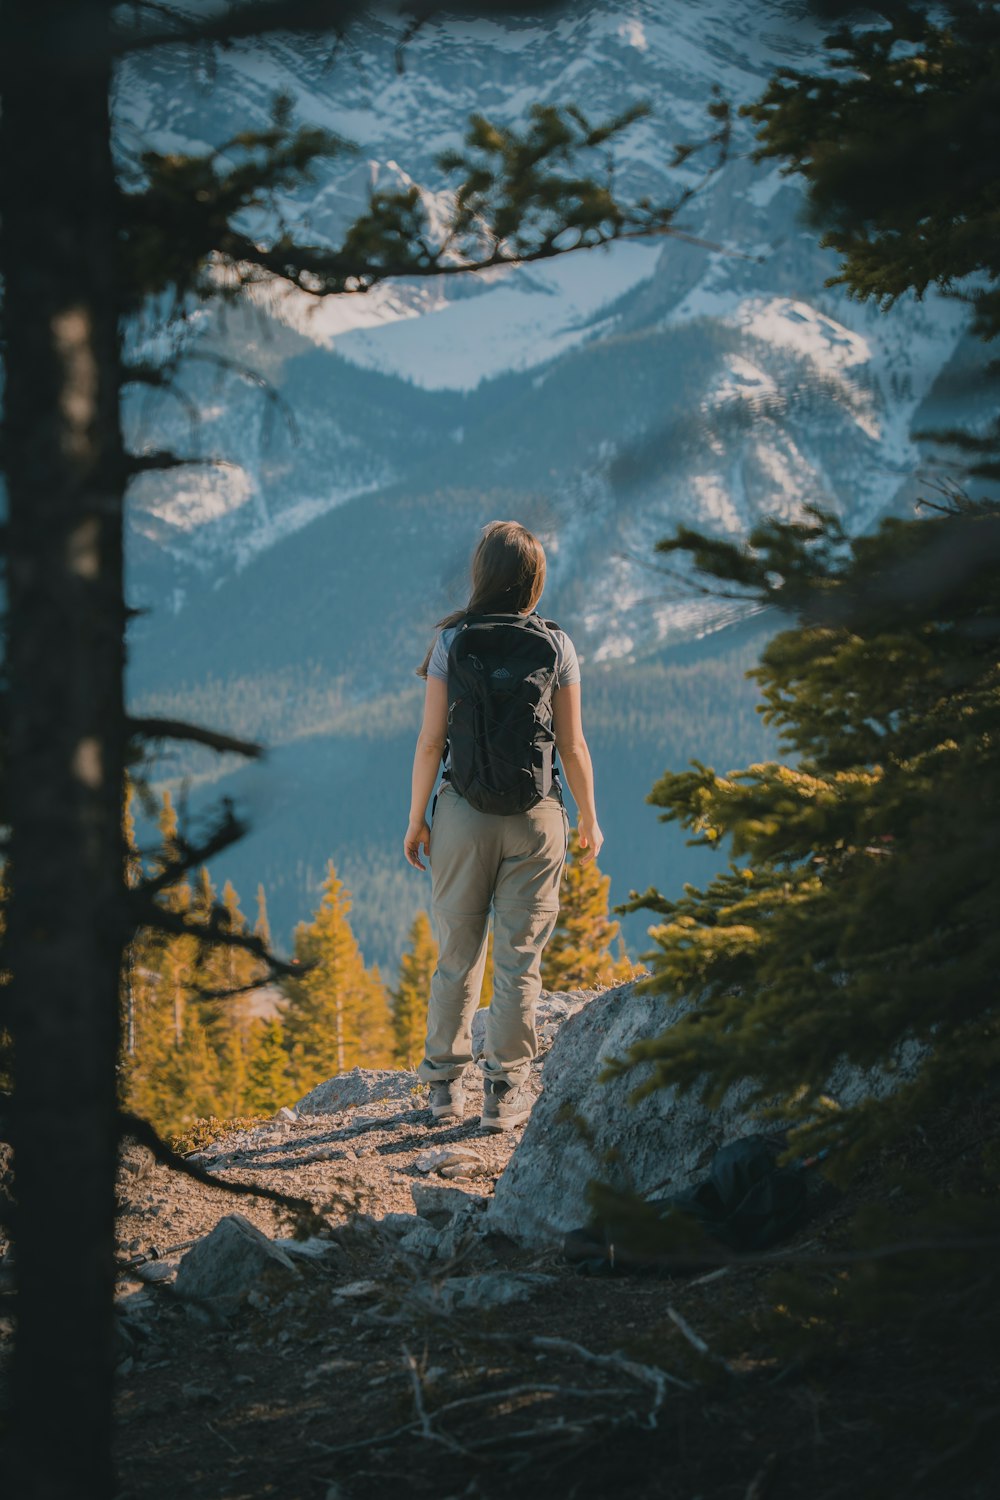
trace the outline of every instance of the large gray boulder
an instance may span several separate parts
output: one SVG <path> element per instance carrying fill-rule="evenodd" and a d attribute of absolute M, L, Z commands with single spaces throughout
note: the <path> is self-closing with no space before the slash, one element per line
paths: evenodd
<path fill-rule="evenodd" d="M 763 1123 L 748 1104 L 752 1083 L 743 1080 L 729 1089 L 717 1109 L 707 1109 L 692 1092 L 679 1097 L 673 1088 L 659 1088 L 633 1105 L 628 1096 L 651 1075 L 652 1064 L 642 1064 L 620 1078 L 599 1082 L 606 1059 L 622 1057 L 635 1042 L 659 1036 L 692 1008 L 693 1002 L 640 994 L 634 982 L 599 994 L 562 1023 L 543 1066 L 541 1091 L 521 1141 L 499 1181 L 486 1215 L 486 1226 L 531 1247 L 555 1244 L 564 1232 L 588 1222 L 587 1185 L 592 1178 L 645 1195 L 669 1195 L 700 1175 L 719 1147 L 762 1128 Z M 843 1106 L 890 1092 L 911 1070 L 919 1054 L 910 1051 L 893 1074 L 840 1065 L 827 1082 L 827 1093 Z"/>
<path fill-rule="evenodd" d="M 384 1069 L 365 1069 L 356 1067 L 347 1072 L 334 1076 L 318 1084 L 295 1105 L 297 1116 L 337 1114 L 351 1108 L 387 1100 L 398 1100 L 401 1104 L 414 1105 L 420 1081 L 415 1073 L 404 1070 Z"/>
<path fill-rule="evenodd" d="M 332 1077 L 316 1085 L 291 1109 L 280 1110 L 275 1118 L 277 1123 L 310 1116 L 339 1114 L 347 1110 L 389 1100 L 399 1101 L 400 1106 L 425 1107 L 426 1101 L 417 1072 L 392 1069 L 368 1069 L 357 1067 Z M 575 990 L 568 992 L 542 993 L 536 1009 L 536 1026 L 539 1042 L 539 1054 L 533 1068 L 532 1087 L 537 1090 L 537 1076 L 543 1058 L 564 1021 L 589 1002 L 598 991 Z M 472 1020 L 472 1052 L 477 1057 L 485 1047 L 486 1009 L 480 1009 Z M 471 1094 L 481 1087 L 481 1077 L 471 1065 L 466 1072 L 466 1083 Z"/>
<path fill-rule="evenodd" d="M 235 1213 L 225 1217 L 181 1259 L 175 1284 L 176 1294 L 192 1303 L 193 1307 L 205 1306 L 222 1315 L 232 1314 L 253 1293 L 266 1295 L 297 1279 L 299 1272 L 287 1252 L 265 1235 L 241 1214 Z"/>

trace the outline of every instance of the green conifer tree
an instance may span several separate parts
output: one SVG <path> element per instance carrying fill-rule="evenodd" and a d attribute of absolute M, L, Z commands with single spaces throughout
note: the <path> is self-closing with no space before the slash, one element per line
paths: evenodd
<path fill-rule="evenodd" d="M 289 1061 L 281 1022 L 276 1018 L 252 1022 L 250 1030 L 250 1044 L 246 1067 L 245 1110 L 253 1114 L 274 1114 L 293 1094 L 294 1086 L 289 1075 Z"/>
<path fill-rule="evenodd" d="M 359 1065 L 363 1054 L 364 1015 L 372 996 L 372 985 L 348 919 L 352 901 L 331 860 L 328 864 L 320 904 L 312 923 L 300 923 L 295 932 L 294 952 L 304 971 L 301 977 L 287 983 L 288 1002 L 284 1024 L 297 1086 L 304 1091 L 326 1078 Z"/>
<path fill-rule="evenodd" d="M 407 947 L 401 958 L 398 984 L 393 996 L 394 1059 L 401 1068 L 414 1069 L 423 1057 L 426 1037 L 427 1010 L 431 979 L 437 962 L 437 947 L 434 941 L 428 916 L 425 911 L 418 911 L 410 928 Z"/>
<path fill-rule="evenodd" d="M 185 1108 L 178 1091 L 183 1088 L 179 1056 L 184 1044 L 187 1017 L 186 986 L 196 951 L 195 940 L 182 935 L 146 932 L 133 941 L 132 990 L 134 1050 L 127 1069 L 125 1084 L 129 1106 L 165 1128 L 171 1128 Z M 168 791 L 164 793 L 158 821 L 162 853 L 158 870 L 177 855 L 178 818 Z M 163 891 L 157 899 L 171 913 L 183 915 L 190 910 L 192 895 L 189 883 L 181 879 Z"/>
<path fill-rule="evenodd" d="M 358 1012 L 358 1053 L 360 1065 L 367 1067 L 392 1067 L 394 1056 L 392 1011 L 390 995 L 377 964 L 373 964 L 365 973 L 365 980 Z"/>
<path fill-rule="evenodd" d="M 211 995 L 212 991 L 225 987 L 225 975 L 231 956 L 216 945 L 198 942 L 194 945 L 191 971 L 186 977 L 186 983 L 195 993 L 187 997 L 187 1004 L 196 1008 L 197 1014 L 217 1054 L 224 1049 L 227 1031 L 225 1003 Z M 201 926 L 221 928 L 217 892 L 207 867 L 201 865 L 194 879 L 188 915 Z"/>
<path fill-rule="evenodd" d="M 222 943 L 216 945 L 186 934 L 139 932 L 133 940 L 126 993 L 128 1010 L 123 1092 L 132 1107 L 166 1130 L 175 1131 L 201 1115 L 232 1117 L 241 1113 L 247 1084 L 247 1057 L 250 1045 L 248 1000 L 240 991 L 253 983 L 262 971 L 261 961 L 246 950 Z M 227 881 L 220 901 L 207 868 L 201 867 L 192 886 L 185 878 L 164 889 L 159 899 L 167 909 L 221 935 L 245 932 L 247 925 L 234 887 Z M 168 792 L 163 799 L 159 822 L 164 861 L 176 857 L 178 834 L 176 813 Z"/>
<path fill-rule="evenodd" d="M 557 925 L 543 953 L 542 966 L 542 984 L 549 991 L 594 987 L 616 983 L 632 974 L 633 966 L 625 953 L 619 923 L 610 919 L 608 897 L 611 876 L 602 876 L 595 862 L 581 864 L 579 838 L 576 830 L 571 830 L 569 857 L 564 867 L 560 887 L 560 911 Z M 617 955 L 611 952 L 617 938 Z"/>
<path fill-rule="evenodd" d="M 761 524 L 743 548 L 687 534 L 663 548 L 689 550 L 709 574 L 801 619 L 767 645 L 757 671 L 768 718 L 779 726 L 795 763 L 757 765 L 722 776 L 704 766 L 660 778 L 649 799 L 711 847 L 730 839 L 737 864 L 701 892 L 692 888 L 677 902 L 648 892 L 632 904 L 659 913 L 650 989 L 704 998 L 662 1038 L 636 1049 L 633 1057 L 656 1061 L 660 1082 L 710 1088 L 713 1097 L 738 1077 L 758 1080 L 757 1094 L 807 1126 L 818 1144 L 836 1147 L 840 1173 L 915 1126 L 958 1087 L 971 1092 L 1000 1063 L 995 976 L 1000 960 L 1000 877 L 990 851 L 1000 839 L 1000 703 L 995 622 L 1000 616 L 1000 506 L 964 503 L 920 521 L 888 520 L 871 536 L 850 540 L 833 518 L 814 513 L 811 522 Z M 825 1101 L 825 1085 L 837 1059 L 888 1067 L 907 1042 L 927 1050 L 911 1062 L 914 1077 L 890 1096 L 832 1112 Z"/>
<path fill-rule="evenodd" d="M 249 1049 L 250 1005 L 248 990 L 263 976 L 263 965 L 257 957 L 245 949 L 223 944 L 206 957 L 205 967 L 214 981 L 213 987 L 226 992 L 215 1002 L 213 1043 L 219 1056 L 221 1097 L 219 1103 L 219 1113 L 227 1117 L 240 1113 L 247 1080 L 246 1069 Z M 240 908 L 239 897 L 231 882 L 227 881 L 223 888 L 221 905 L 218 909 L 218 925 L 223 934 L 247 932 L 248 923 Z"/>
<path fill-rule="evenodd" d="M 180 1046 L 173 1048 L 165 1070 L 168 1089 L 162 1117 L 166 1128 L 173 1134 L 198 1119 L 218 1116 L 221 1112 L 222 1070 L 219 1056 L 197 1010 L 193 1007 L 186 1013 L 184 1033 Z"/>
<path fill-rule="evenodd" d="M 271 935 L 264 885 L 260 882 L 257 887 L 256 897 L 257 913 L 253 930 L 269 950 L 271 946 Z"/>

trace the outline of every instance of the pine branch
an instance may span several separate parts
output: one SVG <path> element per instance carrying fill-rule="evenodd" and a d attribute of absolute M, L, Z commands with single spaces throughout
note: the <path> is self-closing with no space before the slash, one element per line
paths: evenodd
<path fill-rule="evenodd" d="M 258 935 L 224 928 L 216 923 L 193 922 L 149 899 L 143 886 L 128 891 L 130 908 L 136 926 L 174 936 L 192 938 L 209 945 L 239 948 L 260 959 L 268 968 L 268 974 L 249 988 L 253 989 L 270 979 L 289 976 L 300 978 L 314 966 L 297 961 L 282 960 L 271 952 L 264 941 Z M 206 998 L 218 998 L 241 992 L 235 991 L 206 992 Z M 156 877 L 145 884 L 151 885 L 160 879 Z"/>
<path fill-rule="evenodd" d="M 443 172 L 463 174 L 454 192 L 451 219 L 433 236 L 420 188 L 373 193 L 367 210 L 347 229 L 339 246 L 298 244 L 286 230 L 267 244 L 234 226 L 247 208 L 259 213 L 278 193 L 301 181 L 317 160 L 343 148 L 344 143 L 321 129 L 290 130 L 279 111 L 270 130 L 250 132 L 235 138 L 225 159 L 217 149 L 197 157 L 144 152 L 142 166 L 146 186 L 121 198 L 132 301 L 170 285 L 203 296 L 228 295 L 272 277 L 313 296 L 362 294 L 386 279 L 458 275 L 543 262 L 568 253 L 656 235 L 671 235 L 706 248 L 723 249 L 681 228 L 677 215 L 727 161 L 730 142 L 729 106 L 718 97 L 707 108 L 716 125 L 699 148 L 711 151 L 703 176 L 663 206 L 644 198 L 628 206 L 616 199 L 605 147 L 648 111 L 644 105 L 594 125 L 574 106 L 534 105 L 522 130 L 499 126 L 476 114 L 470 120 L 463 150 L 444 153 L 437 163 Z M 599 151 L 602 180 L 578 173 L 579 156 Z"/>
<path fill-rule="evenodd" d="M 258 743 L 240 739 L 222 732 L 174 719 L 155 717 L 130 717 L 127 721 L 129 733 L 148 739 L 175 739 L 202 744 L 221 752 L 234 752 L 249 758 L 259 759 L 267 756 L 266 748 Z"/>
<path fill-rule="evenodd" d="M 188 982 L 183 987 L 186 996 L 197 1001 L 211 1002 L 235 999 L 247 994 L 252 994 L 265 984 L 279 976 L 276 970 L 267 975 L 239 986 L 210 989 Z M 315 963 L 296 962 L 292 967 L 292 972 L 296 978 L 301 978 L 316 967 Z M 279 964 L 281 960 L 274 960 L 269 954 L 269 960 Z M 225 943 L 225 935 L 223 931 L 221 938 Z M 221 934 L 216 934 L 217 943 Z"/>
<path fill-rule="evenodd" d="M 158 47 L 210 43 L 226 45 L 242 39 L 264 36 L 275 32 L 340 33 L 353 21 L 362 17 L 369 8 L 364 0 L 254 0 L 242 6 L 234 6 L 197 24 L 191 24 L 188 18 L 177 17 L 178 24 L 148 31 L 121 32 L 112 44 L 112 56 L 121 57 Z M 154 7 L 160 14 L 168 15 L 168 7 L 161 4 Z"/>
<path fill-rule="evenodd" d="M 247 831 L 247 824 L 234 813 L 231 799 L 224 797 L 222 817 L 214 830 L 204 842 L 198 845 L 189 844 L 180 834 L 174 840 L 174 850 L 156 875 L 146 876 L 132 889 L 132 894 L 142 903 L 176 884 L 188 871 L 201 865 L 241 838 Z"/>
<path fill-rule="evenodd" d="M 118 57 L 163 46 L 220 43 L 224 45 L 243 39 L 275 33 L 301 32 L 342 36 L 351 23 L 366 16 L 371 6 L 363 0 L 255 0 L 251 3 L 233 7 L 196 25 L 178 16 L 178 25 L 131 34 L 122 31 L 112 48 L 112 55 Z M 428 0 L 414 0 L 407 8 L 417 13 L 417 24 L 411 23 L 404 37 L 408 42 L 426 22 L 443 12 L 449 16 L 490 17 L 506 13 L 523 14 L 523 6 L 511 0 L 460 0 L 447 6 L 439 6 Z M 555 6 L 560 0 L 534 0 L 532 11 L 537 14 Z M 170 10 L 165 4 L 145 1 L 142 6 L 169 18 Z"/>
<path fill-rule="evenodd" d="M 630 229 L 607 230 L 599 229 L 581 230 L 572 244 L 556 245 L 556 236 L 543 238 L 534 248 L 511 252 L 498 243 L 489 253 L 448 262 L 442 258 L 449 247 L 444 243 L 435 249 L 423 246 L 416 255 L 400 252 L 383 260 L 361 261 L 345 253 L 316 246 L 261 247 L 248 238 L 232 233 L 226 237 L 225 254 L 232 265 L 244 279 L 242 284 L 254 284 L 253 269 L 264 271 L 314 296 L 365 294 L 384 279 L 463 275 L 509 266 L 518 267 L 540 263 L 578 250 L 602 248 L 613 243 L 667 234 L 708 249 L 720 250 L 724 248 L 675 229 L 667 219 L 651 219 Z"/>

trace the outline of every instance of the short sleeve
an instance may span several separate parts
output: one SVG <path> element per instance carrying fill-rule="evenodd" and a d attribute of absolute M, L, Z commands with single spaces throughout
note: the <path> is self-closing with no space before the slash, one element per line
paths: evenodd
<path fill-rule="evenodd" d="M 580 683 L 581 677 L 579 662 L 575 648 L 569 637 L 563 632 L 558 632 L 556 638 L 558 649 L 556 688 Z"/>
<path fill-rule="evenodd" d="M 440 631 L 434 643 L 428 665 L 427 672 L 428 676 L 437 678 L 447 681 L 448 649 L 444 640 L 445 631 Z"/>

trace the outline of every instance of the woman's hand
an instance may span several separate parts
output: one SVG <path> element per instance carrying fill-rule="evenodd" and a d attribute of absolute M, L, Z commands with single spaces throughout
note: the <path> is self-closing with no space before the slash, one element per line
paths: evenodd
<path fill-rule="evenodd" d="M 604 841 L 604 837 L 596 818 L 588 818 L 581 816 L 578 823 L 578 833 L 579 843 L 583 852 L 577 858 L 577 863 L 583 866 L 596 860 Z"/>
<path fill-rule="evenodd" d="M 408 862 L 414 867 L 422 871 L 426 869 L 425 864 L 421 861 L 419 852 L 422 845 L 429 859 L 430 841 L 430 828 L 425 820 L 418 820 L 410 819 L 404 839 L 404 855 Z"/>

